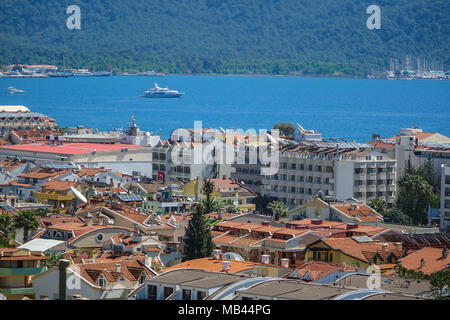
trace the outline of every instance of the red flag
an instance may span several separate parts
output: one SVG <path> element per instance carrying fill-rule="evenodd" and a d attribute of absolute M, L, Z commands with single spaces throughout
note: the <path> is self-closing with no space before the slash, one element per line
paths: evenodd
<path fill-rule="evenodd" d="M 158 180 L 160 181 L 164 181 L 165 177 L 165 173 L 161 171 L 158 171 Z"/>

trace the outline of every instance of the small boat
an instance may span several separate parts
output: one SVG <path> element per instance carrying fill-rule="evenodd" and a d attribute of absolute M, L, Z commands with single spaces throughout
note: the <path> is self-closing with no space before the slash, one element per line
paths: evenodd
<path fill-rule="evenodd" d="M 92 73 L 87 69 L 81 69 L 73 71 L 72 70 L 72 75 L 75 76 L 79 76 L 77 77 L 84 76 L 92 76 Z"/>
<path fill-rule="evenodd" d="M 67 78 L 71 75 L 69 73 L 63 72 L 53 72 L 55 73 L 50 73 L 48 74 L 50 78 L 51 77 L 63 78 Z"/>
<path fill-rule="evenodd" d="M 107 77 L 112 75 L 112 72 L 109 72 L 103 71 L 101 72 L 95 72 L 91 74 L 94 76 L 103 77 Z"/>
<path fill-rule="evenodd" d="M 177 98 L 181 97 L 184 93 L 182 93 L 176 90 L 171 90 L 167 88 L 163 88 L 159 87 L 157 83 L 155 83 L 153 88 L 146 90 L 142 96 L 142 97 L 151 98 Z"/>
<path fill-rule="evenodd" d="M 8 87 L 5 93 L 8 94 L 18 94 L 23 93 L 26 91 L 18 89 L 17 89 L 11 86 L 9 87 Z"/>
<path fill-rule="evenodd" d="M 143 76 L 152 76 L 163 77 L 164 75 L 164 73 L 160 72 L 156 72 L 152 70 L 153 71 L 148 71 L 140 73 L 139 73 L 136 75 Z"/>

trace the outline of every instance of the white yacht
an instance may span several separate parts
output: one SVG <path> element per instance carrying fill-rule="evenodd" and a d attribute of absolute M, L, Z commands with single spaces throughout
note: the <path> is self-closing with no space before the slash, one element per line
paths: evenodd
<path fill-rule="evenodd" d="M 181 97 L 184 93 L 182 93 L 176 90 L 171 90 L 167 88 L 163 88 L 159 87 L 157 83 L 155 83 L 154 88 L 145 91 L 142 97 L 151 98 L 177 98 Z"/>
<path fill-rule="evenodd" d="M 5 93 L 8 94 L 18 94 L 23 93 L 26 91 L 18 89 L 17 89 L 11 86 L 9 87 L 8 87 Z"/>
<path fill-rule="evenodd" d="M 73 71 L 72 74 L 74 76 L 92 76 L 92 73 L 87 69 L 78 69 L 80 70 Z"/>

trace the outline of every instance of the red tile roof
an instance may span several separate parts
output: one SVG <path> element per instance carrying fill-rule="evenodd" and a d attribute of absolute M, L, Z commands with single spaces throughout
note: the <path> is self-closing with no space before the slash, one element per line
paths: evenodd
<path fill-rule="evenodd" d="M 313 281 L 317 280 L 337 271 L 346 272 L 356 272 L 357 268 L 354 266 L 343 265 L 333 264 L 326 263 L 326 262 L 313 261 L 305 264 L 295 269 L 303 279 L 304 275 L 308 272 L 309 273 Z"/>
<path fill-rule="evenodd" d="M 70 187 L 76 187 L 78 184 L 78 182 L 65 181 L 61 180 L 51 180 L 41 185 L 41 187 L 45 188 L 49 190 L 60 191 L 65 191 L 70 189 Z"/>
<path fill-rule="evenodd" d="M 448 268 L 450 265 L 450 256 L 448 252 L 445 258 L 443 254 L 445 249 L 428 247 L 424 248 L 416 251 L 399 260 L 399 263 L 405 268 L 417 271 L 421 271 L 425 274 L 430 274 Z"/>
<path fill-rule="evenodd" d="M 25 144 L 5 146 L 0 147 L 0 149 L 7 150 L 25 151 L 34 152 L 71 155 L 80 154 L 93 153 L 94 151 L 98 152 L 119 151 L 124 148 L 133 149 L 149 149 L 148 147 L 144 147 L 135 145 L 123 144 L 106 144 L 84 143 L 65 143 L 61 145 L 52 145 L 44 143 L 33 143 L 31 144 Z"/>
<path fill-rule="evenodd" d="M 164 270 L 164 272 L 180 269 L 188 268 L 199 269 L 215 272 L 222 272 L 222 261 L 226 261 L 221 259 L 216 259 L 209 257 L 191 260 L 175 265 Z M 257 266 L 262 266 L 262 264 L 251 262 L 244 261 L 230 260 L 230 267 L 227 273 L 235 273 L 240 272 L 251 269 Z"/>

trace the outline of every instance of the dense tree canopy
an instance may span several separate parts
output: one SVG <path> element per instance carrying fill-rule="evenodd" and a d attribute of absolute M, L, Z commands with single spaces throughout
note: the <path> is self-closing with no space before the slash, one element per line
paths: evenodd
<path fill-rule="evenodd" d="M 450 42 L 448 38 L 450 25 L 449 20 L 450 2 L 445 0 L 378 0 L 382 17 L 380 30 L 369 30 L 366 26 L 367 15 L 366 10 L 373 1 L 333 0 L 314 1 L 284 0 L 155 0 L 146 1 L 130 0 L 74 0 L 1 0 L 0 5 L 0 64 L 23 63 L 54 63 L 60 66 L 119 70 L 140 71 L 153 69 L 171 73 L 180 72 L 206 73 L 337 74 L 354 75 L 388 67 L 390 58 L 402 59 L 407 54 L 420 57 L 439 60 L 449 66 Z M 81 30 L 69 30 L 66 26 L 67 15 L 66 10 L 69 5 L 78 5 L 81 10 Z"/>

